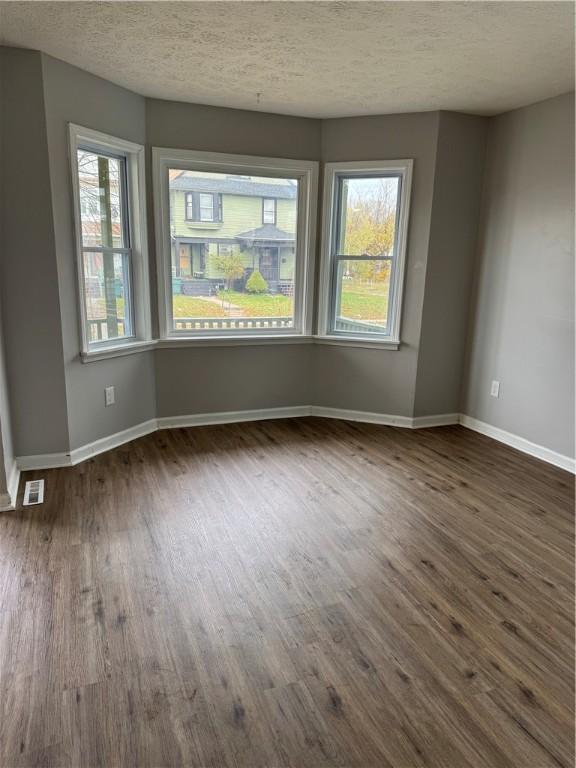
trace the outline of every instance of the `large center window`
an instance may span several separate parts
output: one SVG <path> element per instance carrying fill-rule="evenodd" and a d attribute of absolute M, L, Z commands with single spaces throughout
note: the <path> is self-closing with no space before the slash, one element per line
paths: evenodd
<path fill-rule="evenodd" d="M 154 149 L 159 225 L 159 250 L 164 256 L 161 269 L 163 336 L 192 338 L 293 335 L 310 333 L 308 297 L 310 293 L 311 269 L 309 256 L 313 224 L 313 205 L 317 171 L 314 163 Z"/>

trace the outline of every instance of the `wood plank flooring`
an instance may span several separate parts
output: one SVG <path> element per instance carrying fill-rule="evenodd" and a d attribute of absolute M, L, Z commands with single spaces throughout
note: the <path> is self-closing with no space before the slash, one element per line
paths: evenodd
<path fill-rule="evenodd" d="M 540 768 L 573 766 L 574 597 L 573 586 L 573 477 L 459 426 L 415 431 L 316 419 L 297 419 L 158 432 L 73 468 L 29 473 L 22 478 L 46 477 L 46 503 L 0 515 L 0 767 L 63 766 L 239 768 Z"/>

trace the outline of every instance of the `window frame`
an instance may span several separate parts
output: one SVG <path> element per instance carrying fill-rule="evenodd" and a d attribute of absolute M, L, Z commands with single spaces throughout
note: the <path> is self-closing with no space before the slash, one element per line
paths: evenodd
<path fill-rule="evenodd" d="M 89 129 L 69 122 L 68 127 L 72 198 L 75 244 L 80 338 L 80 356 L 84 362 L 136 351 L 153 345 L 151 330 L 149 272 L 146 223 L 145 166 L 145 146 Z M 99 154 L 123 159 L 125 164 L 125 186 L 123 198 L 124 225 L 128 247 L 110 249 L 114 252 L 128 252 L 130 256 L 129 270 L 130 274 L 129 299 L 130 307 L 125 310 L 131 316 L 132 334 L 126 337 L 94 341 L 90 341 L 85 294 L 84 251 L 103 251 L 99 246 L 91 249 L 83 245 L 80 191 L 77 153 L 81 148 Z"/>
<path fill-rule="evenodd" d="M 215 192 L 209 192 L 189 191 L 184 193 L 184 220 L 188 223 L 197 225 L 222 223 L 222 194 Z M 202 211 L 201 198 L 203 196 L 212 198 L 212 218 L 208 219 L 204 219 L 200 216 Z M 192 217 L 188 216 L 189 206 L 192 210 Z M 193 216 L 195 211 L 197 211 L 197 217 Z M 187 202 L 190 198 L 190 204 Z"/>
<path fill-rule="evenodd" d="M 407 245 L 413 165 L 413 159 L 400 160 L 326 163 L 324 175 L 323 223 L 319 290 L 318 338 L 327 343 L 398 349 L 400 345 L 400 332 Z M 397 213 L 397 225 L 390 286 L 390 300 L 393 304 L 389 310 L 390 326 L 387 333 L 374 332 L 363 334 L 334 330 L 334 315 L 337 263 L 343 257 L 334 253 L 338 243 L 337 229 L 340 213 L 339 206 L 340 178 L 364 177 L 392 175 L 400 177 L 400 204 Z"/>
<path fill-rule="evenodd" d="M 318 162 L 297 160 L 152 147 L 153 169 L 154 208 L 156 239 L 160 343 L 169 341 L 186 343 L 191 341 L 208 344 L 223 341 L 244 343 L 249 340 L 309 337 L 312 333 L 314 262 L 318 184 Z M 168 168 L 185 170 L 215 172 L 225 175 L 271 176 L 298 179 L 298 211 L 296 236 L 294 307 L 294 325 L 289 329 L 271 329 L 206 330 L 194 333 L 173 329 L 170 230 L 170 197 Z"/>
<path fill-rule="evenodd" d="M 262 225 L 270 224 L 277 227 L 277 198 L 262 198 Z M 269 222 L 265 221 L 266 207 L 266 202 L 273 202 L 273 221 Z"/>

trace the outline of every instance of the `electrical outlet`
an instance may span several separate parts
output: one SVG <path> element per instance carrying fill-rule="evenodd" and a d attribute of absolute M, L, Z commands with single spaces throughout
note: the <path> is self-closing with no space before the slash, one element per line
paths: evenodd
<path fill-rule="evenodd" d="M 497 398 L 499 397 L 500 383 L 499 381 L 495 380 L 494 379 L 491 383 L 490 395 L 493 397 Z"/>
<path fill-rule="evenodd" d="M 115 390 L 114 386 L 105 387 L 105 406 L 107 407 L 115 404 Z"/>

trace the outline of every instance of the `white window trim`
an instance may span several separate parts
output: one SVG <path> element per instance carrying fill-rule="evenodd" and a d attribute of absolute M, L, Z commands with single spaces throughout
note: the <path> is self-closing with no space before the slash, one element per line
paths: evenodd
<path fill-rule="evenodd" d="M 69 127 L 69 139 L 74 215 L 80 329 L 81 339 L 81 358 L 86 362 L 129 353 L 129 350 L 140 351 L 153 343 L 151 333 L 149 274 L 146 220 L 145 170 L 145 150 L 144 146 L 71 123 Z M 83 146 L 124 156 L 126 160 L 128 199 L 128 224 L 130 233 L 132 281 L 132 290 L 134 335 L 124 339 L 89 342 L 84 286 L 80 202 L 77 155 L 78 148 Z"/>
<path fill-rule="evenodd" d="M 413 162 L 410 158 L 390 161 L 375 161 L 326 163 L 324 178 L 323 226 L 319 288 L 318 341 L 322 343 L 388 349 L 398 349 L 400 345 L 400 328 L 404 282 Z M 330 330 L 331 321 L 330 314 L 333 269 L 332 262 L 332 250 L 335 234 L 334 212 L 338 188 L 337 181 L 339 174 L 370 173 L 399 173 L 402 178 L 400 208 L 398 219 L 397 243 L 394 276 L 391 291 L 394 302 L 391 318 L 390 330 L 388 334 L 359 335 L 355 336 Z"/>
<path fill-rule="evenodd" d="M 243 342 L 271 337 L 295 337 L 310 336 L 312 332 L 314 262 L 318 176 L 318 162 L 306 161 L 153 147 L 152 152 L 153 166 L 154 209 L 156 234 L 160 339 L 172 342 L 196 340 L 207 344 L 220 339 Z M 241 175 L 274 175 L 299 179 L 298 216 L 296 240 L 297 244 L 296 263 L 301 263 L 295 274 L 294 307 L 294 327 L 283 331 L 276 329 L 269 331 L 258 329 L 235 332 L 205 331 L 200 334 L 173 330 L 172 309 L 169 190 L 168 168 L 179 168 L 185 170 L 197 170 L 201 167 L 207 171 Z"/>

